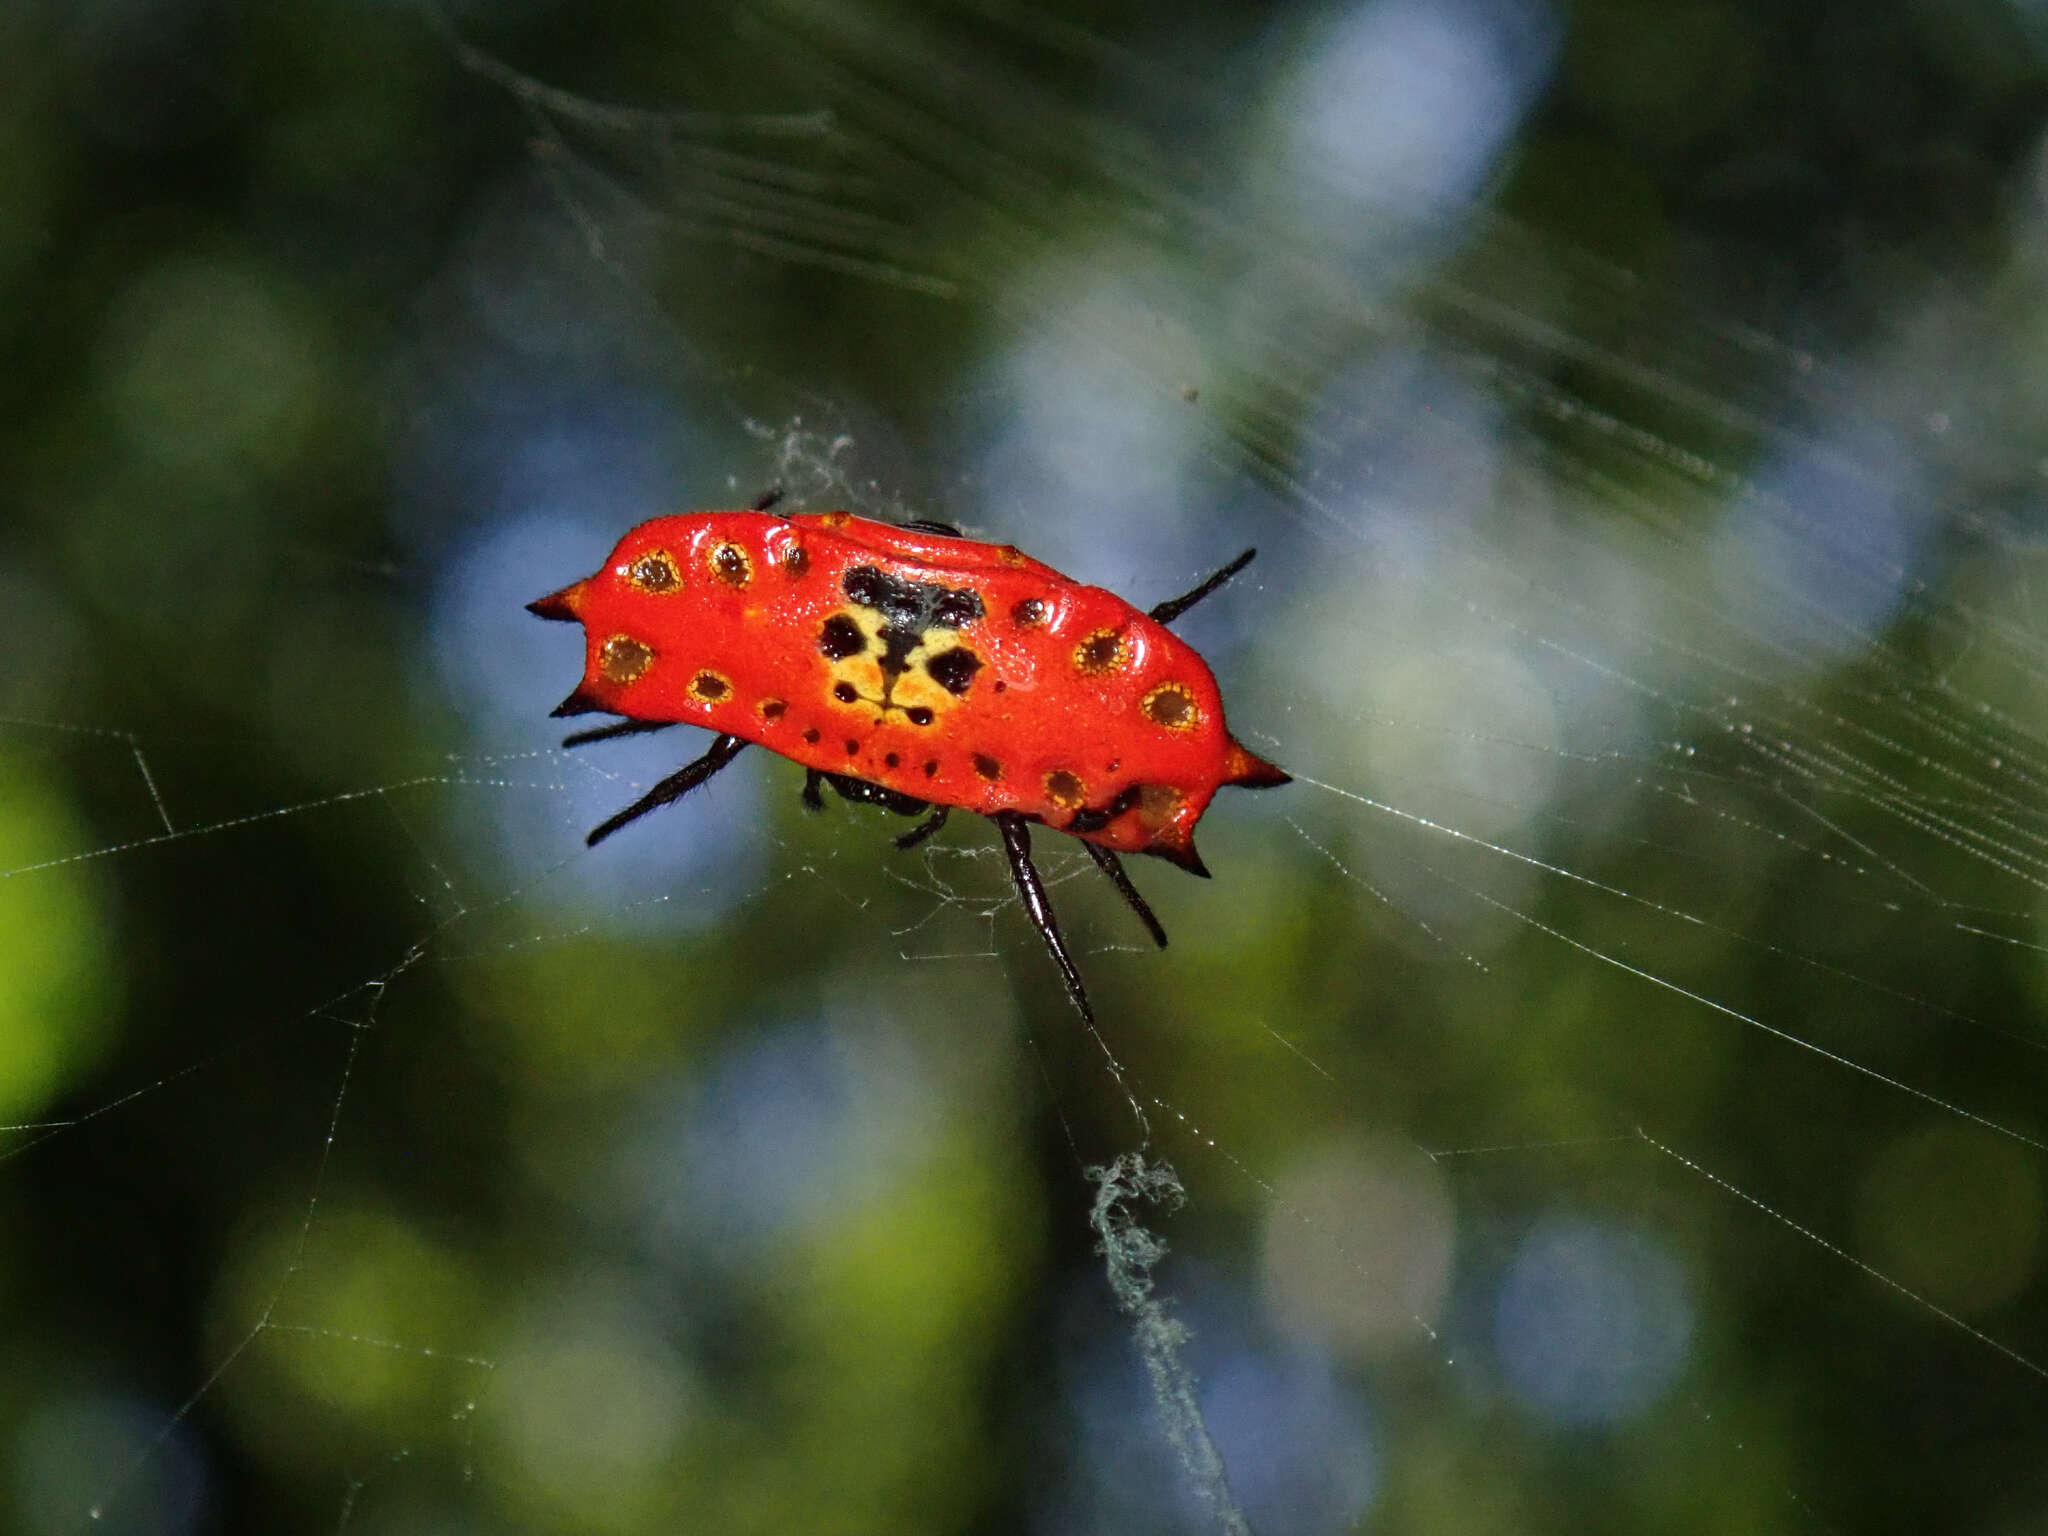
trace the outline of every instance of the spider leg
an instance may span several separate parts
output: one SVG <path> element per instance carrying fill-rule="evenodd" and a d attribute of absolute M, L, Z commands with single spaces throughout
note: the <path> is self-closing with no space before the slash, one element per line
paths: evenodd
<path fill-rule="evenodd" d="M 824 805 L 821 788 L 825 777 L 819 770 L 807 768 L 805 784 L 802 793 L 802 799 L 806 809 L 813 811 L 823 811 Z"/>
<path fill-rule="evenodd" d="M 1211 575 L 1196 587 L 1176 598 L 1156 605 L 1149 612 L 1149 617 L 1162 624 L 1170 623 L 1214 592 L 1246 567 L 1256 555 L 1256 548 L 1245 551 L 1234 560 Z"/>
<path fill-rule="evenodd" d="M 1159 948 L 1167 947 L 1167 937 L 1162 925 L 1130 880 L 1115 852 L 1082 838 L 1082 845 L 1115 886 L 1120 894 L 1146 927 Z"/>
<path fill-rule="evenodd" d="M 898 850 L 906 850 L 917 846 L 945 826 L 951 807 L 941 805 L 932 809 L 928 817 L 912 830 L 895 838 L 894 845 Z"/>
<path fill-rule="evenodd" d="M 747 743 L 740 738 L 720 733 L 705 754 L 656 784 L 645 794 L 623 810 L 601 823 L 588 834 L 586 844 L 593 847 L 629 823 L 682 797 L 728 764 Z"/>
<path fill-rule="evenodd" d="M 664 730 L 680 722 L 675 721 L 625 720 L 611 725 L 577 732 L 565 737 L 560 745 L 565 748 L 573 748 L 597 742 Z"/>
<path fill-rule="evenodd" d="M 1059 967 L 1069 996 L 1086 1023 L 1092 1027 L 1096 1022 L 1077 968 L 1069 956 L 1043 882 L 1031 859 L 1029 827 L 1024 817 L 1015 811 L 1002 811 L 991 814 L 1000 829 L 1011 871 L 1028 916 Z"/>
<path fill-rule="evenodd" d="M 749 504 L 749 511 L 766 512 L 782 500 L 785 492 L 781 486 L 775 486 L 765 491 Z"/>

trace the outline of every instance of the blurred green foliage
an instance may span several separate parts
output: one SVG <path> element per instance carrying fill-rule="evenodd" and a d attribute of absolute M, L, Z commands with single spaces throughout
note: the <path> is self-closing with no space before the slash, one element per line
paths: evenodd
<path fill-rule="evenodd" d="M 445 675 L 449 563 L 513 515 L 422 448 L 475 395 L 462 350 L 523 346 L 556 383 L 596 366 L 550 274 L 674 371 L 648 392 L 701 418 L 679 504 L 764 484 L 941 516 L 956 495 L 1025 545 L 1040 513 L 976 479 L 957 421 L 993 394 L 997 351 L 1054 329 L 1070 269 L 1129 282 L 1073 328 L 1100 337 L 1135 313 L 1130 389 L 1198 416 L 1233 501 L 1190 514 L 1209 548 L 1255 526 L 1267 574 L 1216 647 L 1229 691 L 1304 780 L 1282 803 L 1231 802 L 1204 829 L 1213 884 L 1144 872 L 1176 944 L 1154 956 L 1081 862 L 1054 861 L 1059 899 L 1142 1109 L 1196 1191 L 1162 1285 L 1253 1296 L 1273 1187 L 1356 1146 L 1537 1148 L 1426 1163 L 1457 1211 L 1455 1274 L 1400 1347 L 1330 1348 L 1374 1413 L 1377 1530 L 2017 1530 L 2043 1518 L 2039 868 L 2041 358 L 2043 39 L 2029 12 L 1984 1 L 1811 8 L 1602 0 L 1562 12 L 1556 72 L 1468 218 L 1385 288 L 1258 201 L 1254 79 L 1342 16 L 1332 9 L 862 7 L 25 5 L 0 18 L 12 83 L 0 106 L 0 873 L 0 1529 L 63 1530 L 104 1497 L 117 1529 L 1025 1530 L 1100 1448 L 1075 1363 L 1117 1354 L 1078 1170 L 1137 1139 L 1132 1109 L 1020 927 L 985 838 L 904 870 L 857 809 L 806 818 L 788 772 L 766 771 L 759 857 L 715 922 L 632 925 L 560 894 L 579 829 L 508 857 L 494 819 L 568 798 L 542 717 L 475 722 Z M 1863 644 L 1776 636 L 1770 561 L 1731 609 L 1705 549 L 1779 449 L 1825 417 L 1822 376 L 1877 357 L 1852 413 L 1925 432 L 1935 577 Z M 1626 1429 L 1568 1434 L 1519 1410 L 1486 1357 L 1485 1285 L 1545 1209 L 1617 1213 L 1664 1234 L 1694 1275 L 1701 1321 L 1682 1386 Z M 637 1133 L 653 1102 L 707 1105 L 732 1058 L 803 1020 L 845 1095 L 730 1166 L 793 1155 L 831 1199 L 724 1251 L 662 1249 L 662 1181 L 696 1142 Z M 1491 442 L 1403 396 L 1359 408 L 1360 458 L 1334 486 L 1309 474 L 1323 384 L 1401 346 L 1441 350 L 1495 414 Z M 1408 517 L 1439 558 L 1423 582 L 1360 531 L 1397 414 L 1459 492 Z M 836 113 L 825 136 L 551 112 L 467 66 L 463 45 L 579 100 L 707 115 Z M 1577 714 L 1568 659 L 1620 653 L 1630 687 Z M 545 270 L 491 246 L 532 209 L 568 258 Z M 1126 1529 L 1180 1529 L 1172 1499 L 1131 1496 Z M 1845 586 L 1859 570 L 1855 527 L 1823 563 Z M 1916 1306 L 1826 1245 L 1837 1243 L 1927 1300 Z M 733 212 L 723 175 L 773 194 Z M 1645 1126 L 1707 1173 L 1632 1139 Z"/>

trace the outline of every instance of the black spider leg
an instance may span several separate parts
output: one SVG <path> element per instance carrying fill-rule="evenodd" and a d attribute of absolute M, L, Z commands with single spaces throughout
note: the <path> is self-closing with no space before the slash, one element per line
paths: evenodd
<path fill-rule="evenodd" d="M 951 807 L 940 805 L 933 808 L 927 818 L 912 830 L 895 838 L 894 845 L 898 850 L 906 850 L 916 847 L 940 830 L 946 824 Z"/>
<path fill-rule="evenodd" d="M 629 823 L 684 796 L 724 767 L 748 744 L 744 739 L 720 733 L 705 754 L 656 784 L 635 802 L 597 826 L 587 835 L 586 844 L 593 847 Z"/>
<path fill-rule="evenodd" d="M 1062 975 L 1068 994 L 1086 1023 L 1093 1029 L 1096 1021 L 1078 971 L 1067 950 L 1043 882 L 1030 857 L 1030 833 L 1025 817 L 1016 811 L 1000 811 L 991 814 L 1001 833 L 1012 874 L 1030 921 L 1044 941 Z"/>
<path fill-rule="evenodd" d="M 1077 839 L 1112 882 L 1122 897 L 1144 924 L 1158 947 L 1167 947 L 1167 936 L 1157 917 L 1130 880 L 1118 856 L 1111 850 L 1085 839 Z"/>
<path fill-rule="evenodd" d="M 1027 912 L 1060 969 L 1070 997 L 1099 1049 L 1137 1124 L 1143 1144 L 1151 1143 L 1150 1121 L 1126 1077 L 1124 1066 L 1101 1034 L 1077 970 L 1067 952 L 1042 881 L 1030 857 L 1028 819 L 1016 811 L 1004 811 L 990 814 L 1000 829 L 1014 879 Z"/>
<path fill-rule="evenodd" d="M 928 802 L 889 788 L 850 776 L 807 768 L 803 799 L 807 809 L 823 810 L 822 786 L 828 783 L 843 798 L 853 803 L 881 805 L 897 814 L 908 816 L 930 812 L 925 821 L 893 841 L 898 850 L 912 848 L 934 834 L 946 823 L 951 808 L 944 806 L 934 807 Z"/>
<path fill-rule="evenodd" d="M 1217 590 L 1247 566 L 1256 555 L 1256 548 L 1251 548 L 1217 571 L 1193 589 L 1177 598 L 1160 603 L 1149 610 L 1149 617 L 1162 624 L 1170 623 Z"/>
<path fill-rule="evenodd" d="M 625 720 L 610 725 L 577 732 L 565 737 L 560 745 L 564 748 L 574 748 L 598 742 L 660 731 L 681 723 L 677 721 Z"/>
<path fill-rule="evenodd" d="M 748 509 L 757 512 L 767 512 L 783 499 L 784 491 L 782 487 L 776 486 L 765 491 L 751 502 Z"/>

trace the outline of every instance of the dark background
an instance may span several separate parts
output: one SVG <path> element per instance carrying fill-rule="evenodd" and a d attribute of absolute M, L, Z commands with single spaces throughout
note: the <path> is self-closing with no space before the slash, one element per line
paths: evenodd
<path fill-rule="evenodd" d="M 1161 1271 L 1238 1497 L 1260 1531 L 2032 1531 L 2048 1521 L 2042 1262 L 2043 501 L 2048 30 L 2018 6 L 1673 4 L 1146 7 L 163 5 L 105 2 L 0 13 L 0 1019 L 0 1530 L 249 1530 L 1179 1530 L 1213 1526 L 1166 1441 L 1088 1225 L 1092 1167 L 1143 1144 L 1187 1185 Z M 593 855 L 579 835 L 696 744 L 557 753 L 545 710 L 575 681 L 574 645 L 519 612 L 657 511 L 742 503 L 778 484 L 794 507 L 947 518 L 1149 604 L 1255 542 L 1261 562 L 1184 627 L 1216 664 L 1241 735 L 1300 776 L 1279 796 L 1223 796 L 1203 831 L 1214 882 L 1139 870 L 1176 942 L 1156 956 L 1078 862 L 1052 865 L 1105 1027 L 1089 1039 L 1012 906 L 985 827 L 920 860 L 891 858 L 878 811 L 801 812 L 792 768 L 761 762 Z"/>

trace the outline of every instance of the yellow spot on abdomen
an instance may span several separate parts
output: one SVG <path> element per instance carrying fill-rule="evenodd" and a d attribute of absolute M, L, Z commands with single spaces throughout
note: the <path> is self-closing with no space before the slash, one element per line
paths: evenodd
<path fill-rule="evenodd" d="M 615 634 L 606 640 L 599 653 L 598 670 L 606 681 L 616 686 L 627 686 L 645 675 L 655 659 L 655 651 L 642 641 L 624 634 Z"/>
<path fill-rule="evenodd" d="M 1201 721 L 1201 711 L 1192 694 L 1178 682 L 1168 682 L 1156 686 L 1144 696 L 1140 706 L 1142 714 L 1154 724 L 1171 731 L 1182 732 L 1195 728 Z"/>
<path fill-rule="evenodd" d="M 1083 782 L 1077 775 L 1066 769 L 1055 769 L 1045 775 L 1043 783 L 1047 797 L 1055 804 L 1066 810 L 1079 809 L 1086 801 L 1086 788 Z"/>
<path fill-rule="evenodd" d="M 1150 832 L 1155 833 L 1167 826 L 1186 798 L 1181 790 L 1168 785 L 1148 783 L 1140 786 L 1136 808 L 1140 825 Z"/>
<path fill-rule="evenodd" d="M 656 594 L 662 594 L 679 590 L 683 584 L 681 573 L 672 556 L 665 550 L 654 550 L 642 555 L 627 570 L 627 580 L 635 589 Z"/>
<path fill-rule="evenodd" d="M 706 555 L 707 564 L 713 576 L 726 585 L 736 588 L 744 588 L 752 580 L 752 560 L 744 548 L 733 542 L 721 542 L 711 546 Z"/>
<path fill-rule="evenodd" d="M 1074 666 L 1083 673 L 1090 675 L 1102 675 L 1117 669 L 1124 661 L 1125 647 L 1122 635 L 1116 629 L 1104 628 L 1093 631 L 1077 645 L 1073 654 Z"/>

